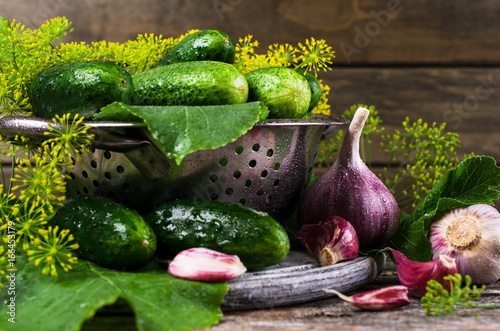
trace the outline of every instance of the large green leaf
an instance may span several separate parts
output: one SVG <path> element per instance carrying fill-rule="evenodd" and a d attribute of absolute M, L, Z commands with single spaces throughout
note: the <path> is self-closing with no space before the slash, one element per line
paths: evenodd
<path fill-rule="evenodd" d="M 427 195 L 412 214 L 403 214 L 398 232 L 393 239 L 384 245 L 399 250 L 409 258 L 418 261 L 429 261 L 432 257 L 431 245 L 428 236 L 432 224 L 443 214 L 457 208 L 477 204 L 488 204 L 493 205 L 493 200 L 498 200 L 500 192 L 492 187 L 500 186 L 500 169 L 493 158 L 486 156 L 477 156 L 469 158 L 462 162 L 454 169 L 450 170 L 441 178 L 435 184 Z"/>
<path fill-rule="evenodd" d="M 12 296 L 6 288 L 0 292 L 0 299 L 4 303 L 1 311 L 0 330 L 28 330 L 47 331 L 62 330 L 66 331 L 79 330 L 83 322 L 93 315 L 100 308 L 113 303 L 121 297 L 128 302 L 135 313 L 137 330 L 186 330 L 209 327 L 219 322 L 222 316 L 220 306 L 228 289 L 227 283 L 218 283 L 212 284 L 178 279 L 172 276 L 154 262 L 142 270 L 134 272 L 125 272 L 103 268 L 81 259 L 71 272 L 62 272 L 58 278 L 42 275 L 39 268 L 30 263 L 26 263 L 26 259 L 23 255 L 16 262 L 18 269 L 16 274 L 15 299 L 15 324 L 8 321 L 7 304 Z"/>
<path fill-rule="evenodd" d="M 152 136 L 168 157 L 175 160 L 178 165 L 186 155 L 192 152 L 203 149 L 214 149 L 225 145 L 235 140 L 252 128 L 255 123 L 267 116 L 268 110 L 262 102 L 251 102 L 242 104 L 230 105 L 200 106 L 132 106 L 121 103 L 115 103 L 103 108 L 93 119 L 98 120 L 112 120 L 137 122 L 139 117 L 147 124 Z"/>

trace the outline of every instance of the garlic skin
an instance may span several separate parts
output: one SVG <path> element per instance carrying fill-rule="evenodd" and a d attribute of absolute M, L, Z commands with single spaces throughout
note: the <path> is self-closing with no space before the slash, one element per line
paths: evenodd
<path fill-rule="evenodd" d="M 445 255 L 441 255 L 431 261 L 425 262 L 412 261 L 399 251 L 391 248 L 384 249 L 392 252 L 396 265 L 398 277 L 401 284 L 407 287 L 410 294 L 417 297 L 423 297 L 426 293 L 427 284 L 429 280 L 434 280 L 440 283 L 446 291 L 450 292 L 450 282 L 443 279 L 446 276 L 458 273 L 458 269 L 454 259 Z"/>
<path fill-rule="evenodd" d="M 295 236 L 311 255 L 318 257 L 321 266 L 332 265 L 341 261 L 356 258 L 359 253 L 359 243 L 356 232 L 353 226 L 343 218 L 336 216 L 332 216 L 323 220 L 317 224 L 306 224 L 297 232 Z"/>
<path fill-rule="evenodd" d="M 356 231 L 361 248 L 388 241 L 395 235 L 399 226 L 400 213 L 398 205 L 390 191 L 383 183 L 365 164 L 360 157 L 359 150 L 360 139 L 363 127 L 369 115 L 369 109 L 359 107 L 356 112 L 345 135 L 338 157 L 330 169 L 326 171 L 324 175 L 305 192 L 300 202 L 297 215 L 299 226 L 316 223 L 332 215 L 336 215 L 345 219 L 352 224 Z"/>
<path fill-rule="evenodd" d="M 210 282 L 224 282 L 239 276 L 245 273 L 247 269 L 240 260 L 238 256 L 221 253 L 213 250 L 201 247 L 196 247 L 179 252 L 169 264 L 168 268 L 168 272 L 175 277 L 197 281 Z"/>
<path fill-rule="evenodd" d="M 408 296 L 408 290 L 405 286 L 399 285 L 395 285 L 369 291 L 352 295 L 353 296 L 347 296 L 333 289 L 323 290 L 327 293 L 331 293 L 335 294 L 345 301 L 350 303 L 355 306 L 365 310 L 370 310 L 377 311 L 395 309 L 410 304 L 410 300 Z"/>
<path fill-rule="evenodd" d="M 500 213 L 495 207 L 485 204 L 477 204 L 463 208 L 459 208 L 452 210 L 431 226 L 430 234 L 429 238 L 432 246 L 433 256 L 446 255 L 455 259 L 459 272 L 462 276 L 469 275 L 474 285 L 487 285 L 495 282 L 500 279 Z"/>

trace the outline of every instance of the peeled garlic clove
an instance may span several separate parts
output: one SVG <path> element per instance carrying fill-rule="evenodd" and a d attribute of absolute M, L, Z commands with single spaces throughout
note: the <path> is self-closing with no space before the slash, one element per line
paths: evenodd
<path fill-rule="evenodd" d="M 403 254 L 397 250 L 389 248 L 392 252 L 396 265 L 398 277 L 401 284 L 407 287 L 410 294 L 419 297 L 423 297 L 426 292 L 427 284 L 429 280 L 434 280 L 440 283 L 446 291 L 450 292 L 450 285 L 449 281 L 444 280 L 443 277 L 456 274 L 458 271 L 457 266 L 454 259 L 442 254 L 430 262 L 423 262 L 413 261 L 409 259 Z"/>
<path fill-rule="evenodd" d="M 386 310 L 398 308 L 410 304 L 410 300 L 408 296 L 408 289 L 404 286 L 400 285 L 396 285 L 365 292 L 349 296 L 344 295 L 337 291 L 332 289 L 324 290 L 326 292 L 335 294 L 345 301 L 350 303 L 359 308 L 366 310 Z"/>
<path fill-rule="evenodd" d="M 221 253 L 210 249 L 198 247 L 185 250 L 177 254 L 173 260 L 169 263 L 168 272 L 174 276 L 180 278 L 199 281 L 210 282 L 224 282 L 241 275 L 246 272 L 246 268 L 240 260 L 238 256 Z"/>
<path fill-rule="evenodd" d="M 318 257 L 322 266 L 332 265 L 340 261 L 356 258 L 359 252 L 359 243 L 355 229 L 349 222 L 342 218 L 337 216 L 332 216 L 323 220 L 316 224 L 306 224 L 297 232 L 296 237 L 303 245 L 310 254 Z"/>
<path fill-rule="evenodd" d="M 487 285 L 495 282 L 500 279 L 500 213 L 495 207 L 485 204 L 477 204 L 462 208 L 454 209 L 432 225 L 429 238 L 432 245 L 433 256 L 446 255 L 455 259 L 459 271 L 462 276 L 469 275 L 474 285 Z"/>

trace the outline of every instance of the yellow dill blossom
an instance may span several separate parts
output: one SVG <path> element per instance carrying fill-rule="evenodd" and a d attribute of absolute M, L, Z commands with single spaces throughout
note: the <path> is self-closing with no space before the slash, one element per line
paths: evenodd
<path fill-rule="evenodd" d="M 21 163 L 25 160 L 31 160 L 34 155 L 41 155 L 41 149 L 42 139 L 29 138 L 24 136 L 16 136 L 8 141 L 10 145 L 4 145 L 1 150 L 1 153 L 12 159 L 16 163 Z"/>
<path fill-rule="evenodd" d="M 44 147 L 50 146 L 49 153 L 53 160 L 59 159 L 61 163 L 60 166 L 64 166 L 67 167 L 73 157 L 80 159 L 82 153 L 89 151 L 88 147 L 94 138 L 93 134 L 88 134 L 89 126 L 82 125 L 84 118 L 76 113 L 72 119 L 70 114 L 66 114 L 62 116 L 56 115 L 48 126 L 49 131 L 44 133 L 48 138 L 43 144 Z"/>
<path fill-rule="evenodd" d="M 330 87 L 328 85 L 324 84 L 322 80 L 319 80 L 321 91 L 322 89 L 322 94 L 320 99 L 317 105 L 312 111 L 313 114 L 316 114 L 330 116 L 331 114 L 331 109 L 330 105 L 329 100 Z"/>
<path fill-rule="evenodd" d="M 298 44 L 297 68 L 301 68 L 308 71 L 313 71 L 317 77 L 318 71 L 322 70 L 324 71 L 331 70 L 330 66 L 333 62 L 333 58 L 335 57 L 335 53 L 330 46 L 327 45 L 325 40 L 317 40 L 312 38 L 305 41 L 305 45 L 301 43 Z"/>
<path fill-rule="evenodd" d="M 38 229 L 40 236 L 34 239 L 31 248 L 27 250 L 28 258 L 29 261 L 34 261 L 35 266 L 43 264 L 42 274 L 58 277 L 57 266 L 60 266 L 64 271 L 68 271 L 72 269 L 71 264 L 75 264 L 77 262 L 77 258 L 69 251 L 78 249 L 79 245 L 74 241 L 74 237 L 65 229 L 59 231 L 58 225 L 54 227 L 50 226 L 46 229 Z"/>
<path fill-rule="evenodd" d="M 274 60 L 277 66 L 282 66 L 286 67 L 290 66 L 296 62 L 296 58 L 295 54 L 297 53 L 297 49 L 291 45 L 287 44 L 288 43 L 283 44 L 279 44 L 275 43 L 275 44 L 269 46 L 268 57 Z"/>
<path fill-rule="evenodd" d="M 16 210 L 12 212 L 11 220 L 12 224 L 12 228 L 16 229 L 15 238 L 17 243 L 24 251 L 30 247 L 30 242 L 38 235 L 38 231 L 44 228 L 47 223 L 47 219 L 48 215 L 44 205 L 35 201 L 23 200 L 19 200 Z"/>

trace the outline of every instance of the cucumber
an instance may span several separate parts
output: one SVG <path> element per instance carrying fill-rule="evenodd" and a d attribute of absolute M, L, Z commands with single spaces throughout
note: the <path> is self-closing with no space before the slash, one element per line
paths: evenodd
<path fill-rule="evenodd" d="M 308 108 L 308 112 L 311 112 L 318 104 L 321 98 L 322 94 L 323 93 L 319 82 L 317 78 L 311 74 L 305 71 L 300 70 L 296 70 L 307 79 L 311 92 L 311 98 L 310 103 Z"/>
<path fill-rule="evenodd" d="M 30 86 L 29 96 L 33 112 L 35 116 L 46 118 L 52 118 L 56 115 L 73 114 L 78 114 L 89 120 L 103 107 L 115 101 L 120 101 L 126 103 L 132 102 L 134 90 L 132 77 L 123 67 L 111 62 L 97 61 L 58 64 L 40 71 L 35 77 Z"/>
<path fill-rule="evenodd" d="M 144 219 L 150 224 L 156 234 L 158 242 L 156 255 L 161 257 L 170 258 L 179 252 L 183 250 L 195 247 L 204 247 L 228 254 L 237 255 L 248 269 L 257 269 L 267 267 L 281 262 L 288 254 L 290 247 L 290 242 L 285 228 L 268 214 L 238 205 L 215 201 L 178 200 L 165 203 L 145 215 Z"/>
<path fill-rule="evenodd" d="M 268 118 L 272 119 L 281 118 L 303 118 L 307 113 L 311 98 L 311 91 L 306 78 L 293 69 L 284 67 L 266 67 L 253 70 L 246 74 L 246 77 L 249 88 L 249 92 L 248 101 L 262 101 L 269 109 L 269 114 Z"/>
<path fill-rule="evenodd" d="M 235 45 L 229 36 L 225 33 L 218 30 L 202 30 L 187 36 L 169 50 L 158 63 L 157 66 L 173 64 L 178 62 L 197 61 L 218 61 L 233 64 L 235 57 Z"/>
<path fill-rule="evenodd" d="M 156 105 L 160 106 L 175 105 L 185 105 L 189 106 L 233 104 L 246 103 L 248 96 L 248 85 L 244 76 L 234 65 L 215 61 L 193 61 L 189 62 L 181 62 L 164 66 L 156 67 L 133 76 L 135 91 L 135 105 Z"/>
<path fill-rule="evenodd" d="M 154 256 L 157 242 L 156 237 L 152 229 L 136 211 L 131 210 L 120 204 L 106 198 L 83 195 L 79 195 L 65 202 L 49 223 L 62 229 L 68 229 L 78 243 L 80 247 L 74 252 L 80 257 L 104 267 L 118 269 L 135 269 L 149 262 Z"/>

